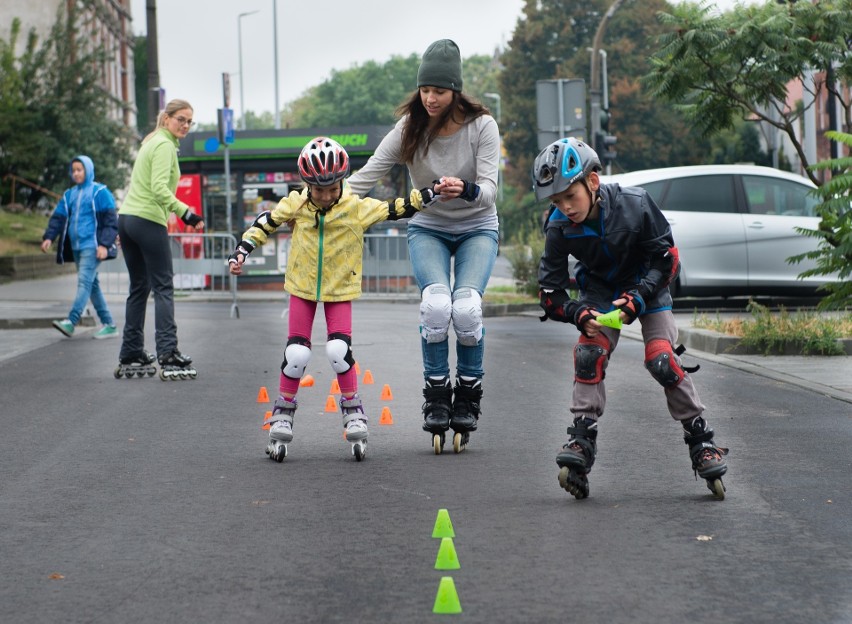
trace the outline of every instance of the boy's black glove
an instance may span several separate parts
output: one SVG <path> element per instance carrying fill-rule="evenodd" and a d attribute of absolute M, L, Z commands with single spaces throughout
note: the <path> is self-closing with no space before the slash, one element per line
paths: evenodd
<path fill-rule="evenodd" d="M 592 314 L 592 309 L 586 305 L 580 305 L 577 309 L 574 316 L 573 321 L 578 330 L 584 335 L 588 337 L 588 335 L 585 330 L 584 326 L 589 320 L 593 320 L 596 316 Z"/>
<path fill-rule="evenodd" d="M 194 227 L 203 221 L 203 218 L 196 214 L 190 210 L 187 210 L 181 218 L 183 222 L 189 226 Z"/>
<path fill-rule="evenodd" d="M 628 300 L 619 307 L 619 310 L 625 313 L 628 318 L 626 322 L 628 324 L 632 323 L 640 315 L 645 311 L 645 302 L 637 290 L 629 290 L 619 295 L 618 299 L 624 299 Z"/>
<path fill-rule="evenodd" d="M 544 310 L 544 314 L 540 319 L 542 322 L 548 319 L 568 323 L 573 320 L 569 317 L 566 309 L 567 305 L 571 300 L 567 293 L 563 290 L 551 290 L 539 289 L 540 307 Z"/>

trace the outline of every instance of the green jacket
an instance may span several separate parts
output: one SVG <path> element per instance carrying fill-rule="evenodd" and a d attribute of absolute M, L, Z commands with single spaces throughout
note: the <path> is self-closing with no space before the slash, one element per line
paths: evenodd
<path fill-rule="evenodd" d="M 142 144 L 134 164 L 128 193 L 119 211 L 119 215 L 131 215 L 146 219 L 167 226 L 169 213 L 173 212 L 181 218 L 190 208 L 175 196 L 180 174 L 177 156 L 178 139 L 165 128 L 160 128 L 153 136 Z"/>
<path fill-rule="evenodd" d="M 254 248 L 265 243 L 276 229 L 287 222 L 294 222 L 285 275 L 285 289 L 291 294 L 307 300 L 328 302 L 347 301 L 358 298 L 361 293 L 364 234 L 371 225 L 384 220 L 407 217 L 424 206 L 421 192 L 414 189 L 408 199 L 396 199 L 391 202 L 352 195 L 345 183 L 341 199 L 324 214 L 307 198 L 307 191 L 291 192 L 288 197 L 282 198 L 274 210 L 260 214 L 253 225 L 241 237 Z"/>

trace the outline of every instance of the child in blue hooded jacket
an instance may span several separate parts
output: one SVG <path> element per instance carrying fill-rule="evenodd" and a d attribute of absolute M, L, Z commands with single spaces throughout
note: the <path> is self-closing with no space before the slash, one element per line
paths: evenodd
<path fill-rule="evenodd" d="M 73 260 L 77 266 L 78 276 L 76 297 L 66 319 L 53 321 L 53 326 L 67 337 L 71 337 L 81 318 L 86 303 L 90 298 L 103 327 L 92 337 L 99 339 L 114 337 L 119 335 L 99 284 L 97 269 L 101 261 L 116 256 L 117 216 L 115 200 L 109 189 L 103 184 L 94 181 L 94 163 L 88 156 L 80 155 L 71 160 L 70 176 L 75 185 L 64 193 L 50 219 L 44 234 L 41 249 L 46 253 L 51 247 L 54 240 L 59 238 L 57 249 L 57 263 Z"/>

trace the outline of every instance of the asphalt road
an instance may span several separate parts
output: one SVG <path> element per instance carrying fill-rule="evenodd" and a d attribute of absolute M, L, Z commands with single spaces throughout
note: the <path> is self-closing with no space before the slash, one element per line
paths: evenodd
<path fill-rule="evenodd" d="M 462 454 L 433 455 L 428 435 L 420 430 L 421 384 L 416 305 L 364 302 L 355 304 L 355 355 L 363 373 L 369 369 L 377 383 L 360 388 L 372 421 L 368 457 L 357 464 L 342 438 L 340 416 L 323 412 L 332 379 L 322 344 L 324 325 L 320 317 L 313 332 L 317 348 L 308 369 L 317 385 L 302 389 L 290 455 L 281 465 L 265 458 L 261 420 L 269 405 L 255 401 L 261 385 L 274 395 L 286 332 L 280 304 L 241 303 L 241 319 L 229 319 L 227 304 L 179 303 L 180 348 L 193 355 L 200 373 L 196 381 L 115 380 L 118 341 L 69 340 L 0 363 L 3 408 L 0 424 L 0 622 L 430 622 L 450 617 L 431 613 L 441 576 L 453 576 L 463 612 L 457 619 L 470 622 L 731 623 L 852 622 L 852 500 L 849 483 L 852 424 L 847 403 L 705 360 L 695 377 L 719 444 L 730 447 L 727 500 L 714 501 L 702 481 L 695 482 L 679 429 L 666 413 L 661 390 L 644 370 L 642 344 L 622 339 L 608 371 L 609 403 L 600 427 L 598 460 L 591 475 L 591 498 L 579 502 L 558 487 L 555 452 L 565 439 L 574 329 L 528 317 L 488 318 L 484 415 L 470 447 Z M 460 570 L 434 570 L 439 541 L 430 535 L 439 508 L 451 514 Z M 390 408 L 394 425 L 377 424 L 383 406 Z M 379 399 L 385 383 L 394 399 Z"/>

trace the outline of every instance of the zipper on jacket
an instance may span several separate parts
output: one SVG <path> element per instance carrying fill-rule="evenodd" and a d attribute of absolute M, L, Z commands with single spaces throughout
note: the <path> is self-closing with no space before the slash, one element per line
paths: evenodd
<path fill-rule="evenodd" d="M 317 276 L 316 301 L 321 301 L 322 279 L 323 258 L 324 238 L 324 224 L 325 214 L 320 213 L 319 218 L 319 225 L 318 229 L 319 233 L 318 258 L 317 263 Z"/>

